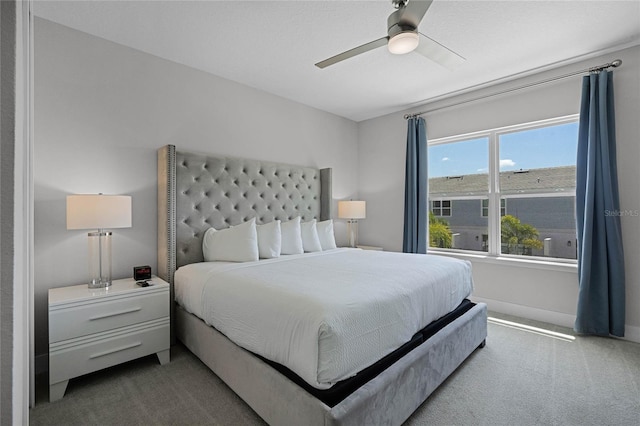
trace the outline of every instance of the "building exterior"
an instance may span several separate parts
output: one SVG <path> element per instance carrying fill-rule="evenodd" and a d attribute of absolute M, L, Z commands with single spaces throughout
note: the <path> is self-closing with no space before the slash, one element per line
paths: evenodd
<path fill-rule="evenodd" d="M 527 249 L 524 254 L 571 259 L 577 259 L 575 217 L 575 166 L 558 167 L 500 172 L 501 216 L 510 215 L 518 218 L 521 222 L 535 227 L 539 233 L 539 240 L 543 242 L 543 249 Z M 488 217 L 489 211 L 487 193 L 489 175 L 480 173 L 467 175 L 429 178 L 430 206 L 431 212 L 439 219 L 447 221 L 452 233 L 452 248 L 467 250 L 488 251 Z M 503 243 L 502 252 L 508 252 L 507 246 Z"/>

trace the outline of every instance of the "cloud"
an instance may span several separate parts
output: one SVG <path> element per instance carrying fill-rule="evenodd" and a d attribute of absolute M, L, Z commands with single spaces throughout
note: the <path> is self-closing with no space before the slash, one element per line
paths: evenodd
<path fill-rule="evenodd" d="M 480 168 L 475 171 L 479 172 L 487 172 L 488 170 L 488 168 Z"/>
<path fill-rule="evenodd" d="M 509 159 L 501 159 L 500 162 L 500 168 L 510 167 L 514 167 L 516 163 L 513 160 Z"/>
<path fill-rule="evenodd" d="M 443 161 L 449 161 L 449 157 L 443 157 L 441 161 L 445 162 Z"/>

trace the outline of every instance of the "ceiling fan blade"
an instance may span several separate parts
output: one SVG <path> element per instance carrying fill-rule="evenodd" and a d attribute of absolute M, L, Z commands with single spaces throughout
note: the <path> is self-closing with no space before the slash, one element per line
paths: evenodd
<path fill-rule="evenodd" d="M 333 64 L 366 52 L 382 46 L 386 45 L 388 41 L 388 37 L 384 37 L 371 42 L 370 42 L 349 50 L 317 63 L 315 64 L 317 67 L 322 69 Z"/>
<path fill-rule="evenodd" d="M 427 11 L 432 4 L 432 0 L 409 0 L 405 7 L 398 9 L 398 23 L 402 25 L 409 25 L 417 29 L 419 25 Z"/>
<path fill-rule="evenodd" d="M 421 54 L 448 69 L 453 71 L 465 62 L 466 59 L 434 40 L 419 32 L 420 38 L 418 46 L 415 51 Z"/>

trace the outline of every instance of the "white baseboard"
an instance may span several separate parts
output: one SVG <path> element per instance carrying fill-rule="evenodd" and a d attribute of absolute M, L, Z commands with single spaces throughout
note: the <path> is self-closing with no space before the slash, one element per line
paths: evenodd
<path fill-rule="evenodd" d="M 472 301 L 486 303 L 490 311 L 506 314 L 562 326 L 573 329 L 575 319 L 575 315 L 545 310 L 528 306 L 522 305 L 496 300 L 477 297 L 472 297 Z M 640 327 L 627 325 L 625 327 L 625 335 L 624 340 L 640 343 Z"/>
<path fill-rule="evenodd" d="M 635 326 L 625 325 L 625 335 L 624 340 L 634 341 L 632 342 L 640 343 L 640 327 Z"/>

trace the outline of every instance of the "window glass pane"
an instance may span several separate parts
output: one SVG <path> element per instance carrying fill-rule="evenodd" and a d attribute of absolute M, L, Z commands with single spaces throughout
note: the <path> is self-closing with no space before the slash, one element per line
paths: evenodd
<path fill-rule="evenodd" d="M 487 193 L 489 189 L 488 170 L 488 147 L 489 139 L 485 137 L 462 141 L 429 146 L 428 150 L 429 164 L 429 186 L 430 198 L 440 198 L 439 210 L 432 209 L 433 214 L 430 218 L 430 247 L 436 247 L 478 251 L 487 250 L 487 243 L 482 236 L 488 234 L 488 220 L 486 216 L 478 215 L 478 205 L 481 197 L 461 200 L 441 199 L 450 196 L 466 196 Z"/>
<path fill-rule="evenodd" d="M 429 183 L 429 191 L 431 195 L 439 197 L 484 194 L 488 192 L 488 137 L 469 140 L 428 146 L 428 153 L 429 163 L 428 167 Z"/>
<path fill-rule="evenodd" d="M 443 204 L 447 203 L 449 207 L 442 207 L 442 216 L 438 217 L 434 214 L 430 215 L 429 225 L 430 247 L 451 248 L 463 250 L 484 251 L 488 251 L 488 239 L 482 237 L 488 234 L 488 221 L 487 217 L 481 217 L 478 213 L 479 197 L 474 199 L 454 200 L 449 200 L 443 201 Z"/>
<path fill-rule="evenodd" d="M 509 198 L 508 203 L 508 215 L 501 217 L 501 253 L 530 256 L 539 256 L 572 259 L 577 259 L 576 244 L 575 205 L 575 196 L 561 196 L 549 197 L 541 196 L 526 198 Z"/>
<path fill-rule="evenodd" d="M 435 200 L 431 202 L 431 212 L 436 216 L 440 216 L 441 214 L 441 203 L 439 200 Z"/>
<path fill-rule="evenodd" d="M 428 168 L 430 211 L 430 247 L 452 248 L 460 250 L 487 251 L 492 255 L 506 254 L 510 255 L 576 259 L 575 216 L 575 182 L 578 121 L 556 124 L 535 128 L 530 125 L 514 126 L 509 130 L 489 130 L 486 137 L 450 142 L 435 142 L 428 147 L 429 169 Z M 489 162 L 489 149 L 500 154 L 498 158 Z M 489 199 L 500 200 L 498 206 L 490 205 Z M 489 183 L 498 183 L 492 193 Z M 489 246 L 489 240 L 497 242 L 497 247 Z M 500 225 L 489 229 L 489 223 Z M 500 216 L 490 219 L 492 213 Z"/>
<path fill-rule="evenodd" d="M 499 136 L 500 168 L 500 192 L 505 193 L 535 193 L 566 192 L 575 190 L 575 180 L 578 122 L 569 123 L 503 134 Z"/>
<path fill-rule="evenodd" d="M 444 200 L 446 201 L 442 201 L 442 216 L 451 216 L 451 201 L 449 200 Z"/>

